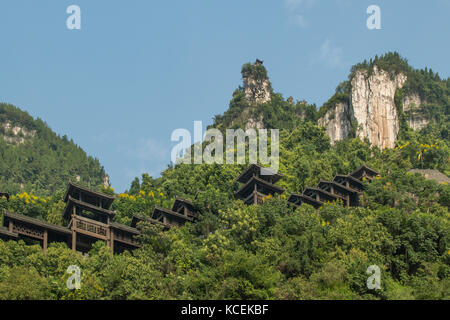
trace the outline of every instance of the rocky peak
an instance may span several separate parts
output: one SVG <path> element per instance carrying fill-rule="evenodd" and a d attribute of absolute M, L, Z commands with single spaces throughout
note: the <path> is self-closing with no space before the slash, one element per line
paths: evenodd
<path fill-rule="evenodd" d="M 250 104 L 261 104 L 270 101 L 272 93 L 272 89 L 271 84 L 267 75 L 267 71 L 263 65 L 263 61 L 257 59 L 253 65 L 249 63 L 243 66 L 242 71 L 242 75 L 244 86 L 244 90 L 245 96 L 247 100 Z"/>

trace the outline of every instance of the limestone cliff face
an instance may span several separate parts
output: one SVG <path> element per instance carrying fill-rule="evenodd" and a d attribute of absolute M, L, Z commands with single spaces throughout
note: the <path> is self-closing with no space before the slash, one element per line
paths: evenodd
<path fill-rule="evenodd" d="M 337 141 L 345 139 L 349 134 L 351 130 L 352 126 L 352 113 L 349 107 L 348 103 L 340 102 L 334 108 L 330 110 L 318 121 L 319 125 L 325 127 L 327 133 L 331 140 L 332 145 Z"/>
<path fill-rule="evenodd" d="M 403 87 L 408 78 L 401 73 L 393 77 L 387 72 L 378 68 L 375 66 L 373 70 L 370 74 L 367 70 L 357 70 L 351 82 L 350 99 L 350 104 L 340 103 L 330 110 L 319 120 L 319 124 L 325 127 L 328 135 L 330 136 L 332 143 L 347 137 L 352 127 L 352 122 L 357 125 L 356 135 L 362 139 L 368 139 L 372 144 L 382 148 L 393 148 L 399 132 L 399 117 L 394 99 L 396 91 Z"/>
<path fill-rule="evenodd" d="M 396 90 L 402 88 L 407 79 L 405 75 L 401 73 L 392 78 L 388 72 L 379 69 L 375 66 L 371 75 L 369 75 L 367 70 L 361 70 L 357 71 L 351 83 L 352 88 L 350 99 L 354 118 L 358 124 L 357 136 L 363 139 L 367 138 L 372 144 L 382 148 L 393 148 L 399 132 L 399 121 L 397 109 L 394 100 Z"/>

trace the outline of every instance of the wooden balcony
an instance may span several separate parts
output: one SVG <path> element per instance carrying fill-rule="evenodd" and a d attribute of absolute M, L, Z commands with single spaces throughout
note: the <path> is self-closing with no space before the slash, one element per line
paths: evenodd
<path fill-rule="evenodd" d="M 79 216 L 73 216 L 71 223 L 69 224 L 75 232 L 89 236 L 94 237 L 100 240 L 105 240 L 105 241 L 109 240 L 109 226 L 100 222 L 83 217 Z"/>

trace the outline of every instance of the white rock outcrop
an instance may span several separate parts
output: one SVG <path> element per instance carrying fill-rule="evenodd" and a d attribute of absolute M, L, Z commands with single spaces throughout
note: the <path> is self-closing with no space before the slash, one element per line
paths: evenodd
<path fill-rule="evenodd" d="M 243 78 L 244 86 L 244 90 L 245 96 L 247 100 L 251 104 L 261 104 L 270 101 L 271 97 L 271 85 L 269 80 L 256 80 L 252 78 Z"/>
<path fill-rule="evenodd" d="M 402 88 L 407 79 L 405 75 L 401 73 L 392 78 L 389 73 L 374 66 L 372 73 L 369 75 L 367 70 L 358 70 L 351 82 L 352 87 L 350 99 L 353 116 L 356 121 L 358 126 L 356 134 L 362 139 L 368 138 L 371 144 L 378 146 L 382 149 L 395 147 L 395 142 L 397 138 L 399 130 L 399 121 L 397 109 L 394 101 L 396 90 Z"/>
<path fill-rule="evenodd" d="M 319 125 L 325 127 L 327 133 L 331 140 L 332 145 L 337 141 L 345 139 L 349 134 L 351 130 L 352 124 L 352 113 L 347 103 L 341 102 L 337 103 L 335 107 L 327 111 L 327 113 L 318 121 Z"/>
<path fill-rule="evenodd" d="M 387 71 L 377 68 L 375 65 L 370 75 L 368 70 L 357 70 L 351 82 L 351 89 L 349 99 L 351 104 L 339 103 L 325 114 L 319 121 L 319 125 L 324 126 L 333 143 L 338 140 L 346 139 L 351 130 L 353 122 L 357 125 L 356 135 L 363 140 L 367 138 L 372 145 L 376 145 L 382 149 L 395 147 L 395 142 L 397 139 L 400 126 L 398 112 L 395 103 L 395 94 L 397 90 L 402 88 L 407 80 L 407 76 L 401 73 L 392 76 Z M 417 114 L 410 116 L 410 126 L 415 130 L 427 124 L 427 120 L 423 117 Z M 406 110 L 414 105 L 420 105 L 421 103 L 417 96 L 413 95 L 405 98 L 404 103 Z"/>
<path fill-rule="evenodd" d="M 15 125 L 8 121 L 5 122 L 0 124 L 1 128 L 2 126 L 2 131 L 6 133 L 2 135 L 1 135 L 6 142 L 12 144 L 20 144 L 24 143 L 27 139 L 34 137 L 34 136 L 36 132 L 35 130 L 30 130 L 30 131 L 25 128 Z"/>

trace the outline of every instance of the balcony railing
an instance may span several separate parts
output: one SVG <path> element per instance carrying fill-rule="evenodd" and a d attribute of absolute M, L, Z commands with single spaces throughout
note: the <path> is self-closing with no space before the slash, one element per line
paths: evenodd
<path fill-rule="evenodd" d="M 105 224 L 77 216 L 76 218 L 75 216 L 73 223 L 75 223 L 75 228 L 77 232 L 82 232 L 82 233 L 86 232 L 91 235 L 96 235 L 98 238 L 106 240 L 108 236 L 108 226 Z"/>

